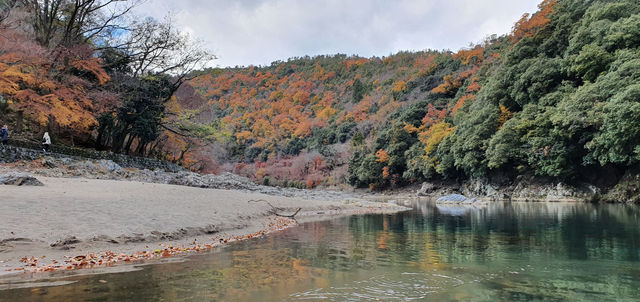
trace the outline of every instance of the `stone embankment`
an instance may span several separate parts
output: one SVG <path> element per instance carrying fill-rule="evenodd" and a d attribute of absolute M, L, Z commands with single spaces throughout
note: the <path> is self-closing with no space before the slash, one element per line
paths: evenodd
<path fill-rule="evenodd" d="M 184 169 L 178 165 L 168 162 L 149 158 L 130 156 L 110 152 L 70 147 L 59 145 L 53 145 L 50 152 L 44 152 L 41 148 L 40 144 L 28 141 L 11 140 L 8 146 L 0 147 L 0 163 L 12 163 L 20 161 L 31 161 L 39 159 L 43 157 L 66 160 L 81 160 L 86 159 L 110 161 L 116 163 L 119 167 L 130 168 L 157 170 L 172 172 L 184 171 Z"/>

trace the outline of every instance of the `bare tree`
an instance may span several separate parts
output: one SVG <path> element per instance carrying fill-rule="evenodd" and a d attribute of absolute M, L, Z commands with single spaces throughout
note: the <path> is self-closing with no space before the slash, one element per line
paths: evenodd
<path fill-rule="evenodd" d="M 180 31 L 174 27 L 171 19 L 167 17 L 162 22 L 148 17 L 145 21 L 132 25 L 131 33 L 127 38 L 127 48 L 132 64 L 134 77 L 150 73 L 167 73 L 182 79 L 194 70 L 202 66 L 216 57 L 205 50 L 201 41 L 194 39 L 188 34 Z"/>
<path fill-rule="evenodd" d="M 150 74 L 168 74 L 173 76 L 174 82 L 173 93 L 177 90 L 183 82 L 190 79 L 193 71 L 203 67 L 216 57 L 204 48 L 202 41 L 192 38 L 189 34 L 182 32 L 175 27 L 171 19 L 167 17 L 162 22 L 152 18 L 147 18 L 140 22 L 135 22 L 129 26 L 127 31 L 120 32 L 117 36 L 106 40 L 105 46 L 98 49 L 104 51 L 116 49 L 122 54 L 114 64 L 126 62 L 129 68 L 130 75 L 135 78 Z"/>
<path fill-rule="evenodd" d="M 120 29 L 125 22 L 121 19 L 143 0 L 20 0 L 21 4 L 31 13 L 31 22 L 36 40 L 41 45 L 46 47 L 62 45 L 67 47 L 76 44 L 85 43 L 108 32 Z"/>

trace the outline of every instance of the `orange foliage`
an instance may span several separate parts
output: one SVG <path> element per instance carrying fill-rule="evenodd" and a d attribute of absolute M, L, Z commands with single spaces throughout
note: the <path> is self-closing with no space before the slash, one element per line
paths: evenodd
<path fill-rule="evenodd" d="M 479 91 L 481 87 L 479 83 L 475 81 L 474 81 L 467 87 L 466 92 L 477 92 Z"/>
<path fill-rule="evenodd" d="M 455 115 L 459 109 L 463 106 L 465 102 L 476 99 L 475 98 L 475 95 L 470 94 L 466 94 L 459 99 L 454 106 L 453 105 L 451 116 Z"/>
<path fill-rule="evenodd" d="M 513 116 L 513 113 L 507 108 L 503 105 L 502 104 L 498 107 L 500 107 L 500 113 L 501 111 L 498 121 L 499 125 L 501 126 Z"/>
<path fill-rule="evenodd" d="M 368 118 L 368 113 L 372 105 L 374 104 L 375 100 L 370 96 L 365 96 L 360 102 L 356 104 L 353 108 L 347 115 L 353 119 L 353 121 L 357 122 L 365 120 Z"/>
<path fill-rule="evenodd" d="M 460 49 L 457 53 L 453 54 L 453 57 L 461 60 L 464 65 L 469 65 L 470 63 L 474 63 L 474 65 L 480 65 L 484 59 L 484 54 L 483 56 L 484 49 L 481 45 L 477 45 L 473 48 L 469 49 Z"/>
<path fill-rule="evenodd" d="M 103 85 L 107 83 L 110 79 L 109 75 L 106 73 L 102 67 L 102 60 L 98 58 L 90 58 L 86 59 L 81 59 L 75 60 L 70 63 L 70 66 L 81 72 L 88 72 L 92 74 L 97 80 L 99 84 Z"/>
<path fill-rule="evenodd" d="M 395 82 L 395 83 L 392 89 L 392 92 L 402 92 L 406 90 L 407 89 L 407 85 L 405 81 L 400 80 L 400 81 Z"/>
<path fill-rule="evenodd" d="M 461 79 L 452 75 L 448 75 L 443 77 L 444 82 L 438 86 L 433 89 L 432 90 L 433 93 L 445 94 L 452 93 L 462 85 L 462 83 Z"/>
<path fill-rule="evenodd" d="M 238 143 L 242 143 L 248 139 L 251 138 L 252 134 L 250 131 L 242 131 L 235 134 Z"/>
<path fill-rule="evenodd" d="M 382 175 L 384 179 L 386 179 L 390 177 L 390 170 L 388 166 L 384 166 L 386 167 L 383 167 Z"/>
<path fill-rule="evenodd" d="M 547 17 L 553 12 L 553 8 L 557 1 L 558 0 L 545 0 L 540 3 L 538 7 L 539 11 L 532 16 L 527 13 L 524 14 L 519 21 L 516 22 L 512 29 L 510 39 L 514 44 L 524 37 L 528 37 L 532 36 L 539 30 L 548 24 L 551 20 Z"/>
<path fill-rule="evenodd" d="M 51 121 L 55 122 L 58 126 L 66 128 L 77 135 L 87 136 L 97 123 L 95 116 L 101 112 L 95 110 L 102 107 L 97 104 L 98 100 L 89 98 L 87 91 L 87 83 L 79 79 L 71 77 L 64 82 L 56 81 L 50 74 L 51 63 L 40 57 L 31 57 L 18 53 L 8 53 L 0 56 L 0 93 L 7 98 L 14 109 L 22 111 L 29 120 L 40 126 L 45 126 Z M 79 61 L 77 66 L 89 68 L 97 74 L 97 78 L 101 81 L 108 77 L 97 61 Z"/>
<path fill-rule="evenodd" d="M 479 69 L 479 67 L 477 66 L 475 66 L 471 69 L 467 70 L 460 73 L 459 78 L 461 79 L 465 79 L 475 74 Z"/>
<path fill-rule="evenodd" d="M 351 68 L 355 66 L 357 67 L 369 62 L 369 59 L 365 58 L 357 58 L 353 59 L 348 59 L 342 62 L 342 64 L 344 64 L 346 66 L 347 70 L 351 70 Z"/>
<path fill-rule="evenodd" d="M 380 163 L 384 163 L 389 161 L 390 157 L 388 153 L 385 150 L 381 149 L 377 151 L 375 155 L 376 157 L 376 161 Z"/>
<path fill-rule="evenodd" d="M 306 121 L 299 123 L 295 130 L 294 129 L 293 135 L 299 137 L 305 137 L 310 135 L 313 125 L 311 121 L 306 120 Z"/>
<path fill-rule="evenodd" d="M 294 104 L 298 104 L 305 105 L 309 103 L 309 98 L 310 96 L 308 92 L 304 91 L 298 91 L 293 97 Z"/>

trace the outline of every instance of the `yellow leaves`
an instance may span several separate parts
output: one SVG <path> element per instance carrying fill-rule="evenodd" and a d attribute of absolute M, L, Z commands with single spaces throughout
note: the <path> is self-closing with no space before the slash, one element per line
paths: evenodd
<path fill-rule="evenodd" d="M 392 92 L 397 93 L 405 91 L 407 89 L 407 85 L 405 81 L 400 80 L 400 81 L 395 82 L 395 83 L 392 89 Z"/>
<path fill-rule="evenodd" d="M 498 120 L 500 127 L 508 120 L 513 116 L 513 113 L 508 110 L 505 106 L 501 104 L 499 107 L 500 107 L 500 112 L 501 110 L 500 116 Z"/>
<path fill-rule="evenodd" d="M 265 120 L 260 119 L 260 120 L 255 121 L 255 122 L 252 127 L 252 133 L 253 133 L 255 137 L 266 137 L 270 135 L 273 131 L 273 127 Z"/>
<path fill-rule="evenodd" d="M 31 57 L 13 53 L 9 53 L 0 56 L 0 93 L 10 96 L 14 107 L 18 110 L 22 110 L 29 120 L 39 125 L 44 126 L 48 124 L 51 117 L 57 125 L 68 129 L 79 135 L 89 135 L 92 129 L 97 123 L 95 118 L 96 110 L 94 106 L 94 101 L 88 98 L 83 83 L 60 82 L 52 77 L 49 71 L 51 64 L 44 58 Z M 96 58 L 86 60 L 79 60 L 73 63 L 75 67 L 94 74 L 99 81 L 103 82 L 109 78 L 100 65 L 101 61 Z"/>
<path fill-rule="evenodd" d="M 32 87 L 38 84 L 37 78 L 33 72 L 33 68 L 22 64 L 15 64 L 17 65 L 12 65 L 2 72 L 2 77 L 6 78 L 6 79 L 25 86 L 30 86 Z"/>
<path fill-rule="evenodd" d="M 419 131 L 420 129 L 408 123 L 404 122 L 404 124 L 403 128 L 406 132 L 412 134 L 410 133 L 415 133 Z"/>
<path fill-rule="evenodd" d="M 428 162 L 435 164 L 435 158 L 431 157 L 430 156 L 437 146 L 449 135 L 455 130 L 455 127 L 451 127 L 449 123 L 444 122 L 440 122 L 433 125 L 426 131 L 419 134 L 419 139 L 425 146 L 425 151 Z"/>
<path fill-rule="evenodd" d="M 272 91 L 269 96 L 269 100 L 273 101 L 279 99 L 281 99 L 283 96 L 284 95 L 282 91 Z"/>
<path fill-rule="evenodd" d="M 0 94 L 9 95 L 14 95 L 18 92 L 20 88 L 19 84 L 4 77 L 0 74 Z"/>
<path fill-rule="evenodd" d="M 56 84 L 53 82 L 49 80 L 42 81 L 44 82 L 39 83 L 38 87 L 40 90 L 50 92 L 56 89 Z"/>
<path fill-rule="evenodd" d="M 342 62 L 342 64 L 344 64 L 346 66 L 347 70 L 351 70 L 352 66 L 354 68 L 362 65 L 370 61 L 366 58 L 356 58 L 354 59 L 349 59 Z"/>
<path fill-rule="evenodd" d="M 331 107 L 332 106 L 328 106 L 326 107 L 318 113 L 317 117 L 322 120 L 325 121 L 329 119 L 334 115 L 336 114 L 337 110 Z"/>
<path fill-rule="evenodd" d="M 172 96 L 168 102 L 166 103 L 165 107 L 166 112 L 174 114 L 179 116 L 183 114 L 183 110 L 175 96 Z"/>
<path fill-rule="evenodd" d="M 383 163 L 384 163 L 388 162 L 390 158 L 389 154 L 385 150 L 381 149 L 377 151 L 375 155 L 376 157 L 376 162 Z"/>

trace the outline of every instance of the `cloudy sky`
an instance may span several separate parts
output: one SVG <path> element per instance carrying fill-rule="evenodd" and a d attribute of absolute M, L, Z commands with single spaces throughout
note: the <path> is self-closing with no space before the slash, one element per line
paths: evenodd
<path fill-rule="evenodd" d="M 534 13 L 540 0 L 148 0 L 138 10 L 138 14 L 161 18 L 170 13 L 172 19 L 184 30 L 205 41 L 207 47 L 219 57 L 213 64 L 222 67 L 240 65 L 267 65 L 276 60 L 285 60 L 290 57 L 309 55 L 344 53 L 349 55 L 354 54 L 367 57 L 388 55 L 403 50 L 446 49 L 455 50 L 468 46 L 470 42 L 478 42 L 488 35 L 507 33 L 518 18 L 525 12 Z"/>

